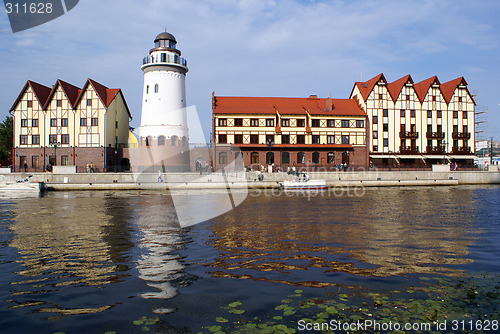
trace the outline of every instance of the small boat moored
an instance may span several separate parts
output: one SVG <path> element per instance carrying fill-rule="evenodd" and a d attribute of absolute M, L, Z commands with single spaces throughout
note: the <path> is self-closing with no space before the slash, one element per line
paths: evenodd
<path fill-rule="evenodd" d="M 312 180 L 308 179 L 307 175 L 304 174 L 303 176 L 299 176 L 294 180 L 285 180 L 281 182 L 277 182 L 280 188 L 284 190 L 324 190 L 328 189 L 328 184 L 327 186 L 326 180 L 316 179 L 318 180 Z"/>
<path fill-rule="evenodd" d="M 46 190 L 46 186 L 44 182 L 32 181 L 29 176 L 28 178 L 14 182 L 4 181 L 0 181 L 0 192 L 6 193 L 7 192 L 35 192 L 37 193 Z"/>

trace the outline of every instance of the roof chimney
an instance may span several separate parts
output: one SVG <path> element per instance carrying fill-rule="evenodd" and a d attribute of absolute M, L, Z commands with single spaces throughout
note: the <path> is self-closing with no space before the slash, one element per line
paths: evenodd
<path fill-rule="evenodd" d="M 333 109 L 333 105 L 332 100 L 330 94 L 328 94 L 328 96 L 326 100 L 326 107 L 328 111 L 334 110 Z"/>

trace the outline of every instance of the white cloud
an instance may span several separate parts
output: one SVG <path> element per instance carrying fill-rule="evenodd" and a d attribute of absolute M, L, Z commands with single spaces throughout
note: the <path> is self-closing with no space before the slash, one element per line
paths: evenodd
<path fill-rule="evenodd" d="M 336 97 L 347 97 L 354 80 L 359 80 L 361 72 L 365 80 L 383 71 L 390 81 L 402 73 L 410 73 L 417 81 L 437 74 L 440 78 L 464 76 L 463 69 L 480 76 L 468 81 L 474 87 L 493 82 L 499 74 L 495 59 L 499 47 L 498 20 L 499 5 L 494 1 L 483 1 L 478 4 L 465 1 L 352 1 L 310 1 L 288 0 L 265 1 L 249 0 L 189 0 L 179 1 L 83 0 L 68 14 L 46 24 L 18 34 L 0 32 L 2 75 L 5 79 L 0 85 L 0 105 L 4 111 L 10 106 L 26 80 L 35 77 L 42 84 L 51 85 L 58 77 L 80 86 L 88 76 L 109 86 L 122 88 L 137 123 L 140 118 L 142 83 L 141 60 L 152 46 L 154 37 L 166 27 L 178 39 L 178 46 L 188 60 L 190 69 L 187 80 L 189 103 L 195 104 L 206 123 L 210 123 L 211 91 L 226 95 L 304 96 L 314 92 L 325 95 L 331 92 Z M 484 67 L 486 72 L 474 71 Z"/>

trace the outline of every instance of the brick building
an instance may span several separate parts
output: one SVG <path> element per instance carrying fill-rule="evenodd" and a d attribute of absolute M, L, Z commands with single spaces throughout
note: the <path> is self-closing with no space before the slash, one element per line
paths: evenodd
<path fill-rule="evenodd" d="M 232 161 L 236 155 L 242 154 L 243 164 L 257 170 L 261 166 L 273 165 L 284 170 L 294 166 L 298 169 L 317 170 L 331 170 L 337 165 L 346 164 L 353 168 L 366 168 L 368 164 L 367 131 L 367 116 L 354 99 L 342 99 L 322 98 L 312 95 L 307 98 L 245 97 L 226 97 L 213 95 L 213 139 L 212 137 L 215 170 L 223 167 Z"/>

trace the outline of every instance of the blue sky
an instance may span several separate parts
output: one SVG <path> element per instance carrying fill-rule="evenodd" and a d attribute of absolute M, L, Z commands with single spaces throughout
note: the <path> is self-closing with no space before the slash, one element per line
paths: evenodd
<path fill-rule="evenodd" d="M 186 82 L 188 105 L 195 105 L 205 130 L 209 133 L 211 126 L 211 94 L 235 96 L 275 96 L 306 97 L 313 93 L 323 97 L 347 98 L 355 81 L 366 80 L 382 72 L 389 82 L 410 73 L 416 83 L 436 74 L 441 82 L 464 76 L 476 98 L 479 110 L 488 108 L 488 127 L 482 137 L 494 136 L 500 141 L 500 97 L 498 84 L 500 44 L 500 1 L 403 1 L 344 0 L 330 1 L 185 0 L 181 1 L 147 0 L 81 0 L 75 8 L 61 17 L 45 24 L 19 33 L 12 34 L 5 11 L 0 19 L 0 78 L 0 118 L 4 118 L 25 83 L 29 79 L 51 87 L 58 78 L 81 87 L 89 77 L 111 88 L 121 88 L 133 115 L 132 126 L 139 127 L 143 83 L 141 61 L 153 45 L 154 37 L 166 28 L 175 36 L 183 56 L 188 59 L 189 71 Z"/>

